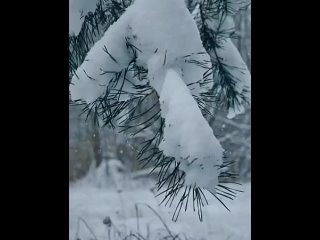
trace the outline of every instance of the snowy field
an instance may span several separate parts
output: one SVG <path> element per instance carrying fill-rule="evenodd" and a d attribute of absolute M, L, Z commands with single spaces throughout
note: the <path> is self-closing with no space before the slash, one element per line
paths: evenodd
<path fill-rule="evenodd" d="M 251 184 L 246 184 L 239 187 L 245 192 L 240 194 L 234 201 L 226 203 L 231 211 L 230 213 L 225 209 L 213 198 L 208 198 L 209 206 L 204 207 L 204 222 L 199 222 L 197 214 L 190 207 L 186 212 L 182 211 L 177 222 L 171 222 L 172 213 L 174 209 L 170 209 L 164 206 L 159 207 L 160 198 L 155 198 L 150 189 L 153 185 L 152 181 L 125 180 L 122 193 L 118 193 L 115 188 L 107 187 L 100 178 L 99 182 L 95 181 L 89 181 L 88 178 L 80 182 L 74 184 L 70 184 L 69 191 L 69 239 L 76 240 L 77 238 L 82 240 L 101 239 L 113 240 L 120 239 L 163 239 L 170 234 L 156 214 L 144 204 L 148 204 L 159 214 L 170 230 L 172 235 L 181 233 L 180 239 L 193 239 L 206 240 L 210 239 L 219 240 L 247 240 L 251 239 Z M 103 224 L 103 220 L 109 216 L 112 222 L 112 226 L 108 230 L 107 226 Z M 137 237 L 124 238 L 132 233 Z"/>

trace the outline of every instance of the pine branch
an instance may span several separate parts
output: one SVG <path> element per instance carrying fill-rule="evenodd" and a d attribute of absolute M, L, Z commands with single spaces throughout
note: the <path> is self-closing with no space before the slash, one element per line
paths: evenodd
<path fill-rule="evenodd" d="M 237 14 L 241 10 L 249 6 L 251 2 L 236 0 L 204 0 L 199 5 L 199 11 L 196 16 L 196 20 L 204 47 L 211 57 L 213 69 L 212 70 L 214 83 L 211 94 L 213 95 L 217 106 L 224 107 L 228 109 L 231 108 L 235 109 L 244 104 L 249 102 L 247 95 L 248 90 L 244 88 L 242 92 L 238 92 L 237 85 L 241 80 L 234 72 L 240 73 L 244 70 L 236 66 L 232 66 L 224 63 L 218 51 L 222 47 L 227 38 L 228 39 L 237 37 L 234 28 L 227 28 L 224 26 L 228 16 Z"/>
<path fill-rule="evenodd" d="M 81 28 L 80 33 L 76 36 L 69 36 L 69 80 L 70 82 L 73 75 L 74 75 L 77 69 L 83 62 L 88 52 L 94 44 L 96 42 L 103 36 L 105 32 L 114 22 L 118 20 L 125 10 L 132 2 L 132 0 L 119 1 L 113 0 L 100 0 L 97 4 L 96 11 L 95 9 L 94 13 L 90 12 L 84 17 L 84 21 Z"/>

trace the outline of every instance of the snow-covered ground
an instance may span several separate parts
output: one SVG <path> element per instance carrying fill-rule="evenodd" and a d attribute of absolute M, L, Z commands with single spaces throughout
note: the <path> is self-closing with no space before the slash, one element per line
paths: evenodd
<path fill-rule="evenodd" d="M 123 191 L 119 193 L 115 188 L 109 187 L 101 183 L 101 177 L 99 182 L 86 180 L 74 184 L 70 184 L 69 191 L 69 239 L 76 239 L 77 237 L 82 240 L 96 239 L 93 234 L 100 240 L 104 239 L 113 240 L 122 239 L 129 234 L 138 232 L 143 236 L 138 239 L 164 239 L 163 236 L 168 235 L 168 233 L 158 217 L 144 203 L 150 206 L 161 216 L 173 234 L 183 233 L 187 238 L 181 235 L 181 239 L 218 240 L 251 240 L 251 184 L 247 184 L 240 186 L 244 193 L 240 193 L 234 201 L 226 203 L 231 211 L 229 213 L 216 199 L 208 197 L 209 205 L 204 208 L 204 221 L 200 222 L 196 213 L 190 207 L 186 212 L 182 211 L 177 222 L 172 222 L 171 219 L 174 209 L 170 209 L 164 206 L 159 207 L 160 198 L 155 198 L 151 190 L 149 190 L 153 185 L 151 180 L 142 182 L 125 179 Z M 113 224 L 108 235 L 107 226 L 103 224 L 103 220 L 109 216 Z M 121 237 L 115 234 L 117 231 L 122 233 Z M 136 205 L 138 209 L 138 218 L 137 213 Z"/>

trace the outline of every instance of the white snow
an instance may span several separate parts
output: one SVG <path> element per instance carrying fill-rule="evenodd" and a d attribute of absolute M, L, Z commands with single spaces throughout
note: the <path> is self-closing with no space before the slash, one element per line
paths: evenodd
<path fill-rule="evenodd" d="M 233 75 L 236 80 L 235 90 L 239 93 L 243 93 L 250 104 L 251 98 L 251 75 L 249 70 L 236 47 L 230 38 L 227 38 L 223 43 L 222 47 L 217 49 L 218 56 L 220 57 L 220 61 L 228 66 L 229 73 Z M 233 118 L 237 115 L 245 112 L 244 104 L 239 98 L 240 105 L 236 105 L 235 108 L 229 108 L 228 118 Z M 244 92 L 245 88 L 248 92 Z"/>
<path fill-rule="evenodd" d="M 73 100 L 82 99 L 89 103 L 93 101 L 103 94 L 109 81 L 114 75 L 113 73 L 101 74 L 105 71 L 119 71 L 127 66 L 132 57 L 129 50 L 126 47 L 126 38 L 132 44 L 139 49 L 137 61 L 139 65 L 148 69 L 148 76 L 150 83 L 159 94 L 166 72 L 168 68 L 175 68 L 183 73 L 183 80 L 188 84 L 200 80 L 207 69 L 202 68 L 186 62 L 184 56 L 194 54 L 188 58 L 203 61 L 207 61 L 208 69 L 211 65 L 210 58 L 203 48 L 198 29 L 191 15 L 188 11 L 183 0 L 164 0 L 160 1 L 156 0 L 136 0 L 136 2 L 128 8 L 118 21 L 113 24 L 106 32 L 104 36 L 95 44 L 89 52 L 83 64 L 79 67 L 71 81 L 73 85 L 70 86 L 71 95 Z M 192 86 L 195 95 L 199 93 L 199 87 Z M 128 83 L 126 84 L 127 91 L 133 92 Z M 105 46 L 112 57 L 111 57 L 103 50 Z M 113 87 L 119 90 L 120 85 Z M 201 52 L 205 54 L 195 54 Z"/>
<path fill-rule="evenodd" d="M 218 183 L 219 167 L 222 163 L 222 158 L 223 150 L 208 123 L 204 118 L 196 102 L 192 96 L 190 91 L 176 71 L 169 69 L 167 73 L 160 97 L 161 114 L 165 120 L 164 137 L 158 148 L 163 151 L 166 156 L 175 157 L 176 161 L 181 163 L 180 168 L 186 173 L 185 184 L 194 186 L 195 183 L 198 186 L 203 187 L 212 192 Z"/>
<path fill-rule="evenodd" d="M 89 12 L 94 12 L 97 4 L 99 0 L 69 0 L 69 34 L 79 35 L 78 34 L 81 29 L 82 23 L 83 25 L 84 18 L 80 19 L 81 17 L 81 13 L 82 11 L 82 16 L 84 16 Z"/>
<path fill-rule="evenodd" d="M 122 239 L 131 232 L 139 232 L 146 237 L 149 228 L 150 237 L 146 239 L 152 240 L 161 239 L 158 234 L 167 235 L 163 225 L 153 212 L 142 204 L 148 204 L 160 215 L 173 233 L 184 233 L 189 239 L 200 240 L 209 240 L 213 239 L 218 240 L 251 240 L 251 186 L 249 183 L 241 187 L 244 193 L 240 194 L 236 200 L 228 202 L 228 206 L 232 212 L 226 211 L 217 200 L 208 196 L 208 200 L 210 205 L 203 208 L 204 214 L 204 221 L 200 223 L 197 218 L 197 214 L 190 209 L 185 212 L 181 212 L 180 216 L 177 222 L 172 222 L 171 219 L 174 209 L 158 205 L 161 200 L 160 198 L 155 198 L 151 191 L 147 188 L 154 185 L 152 181 L 144 185 L 132 180 L 125 183 L 126 187 L 123 192 L 119 193 L 109 183 L 109 187 L 98 187 L 91 182 L 70 185 L 69 190 L 69 240 L 75 239 L 77 230 L 77 223 L 79 218 L 84 219 L 99 240 L 108 239 L 108 231 L 106 226 L 102 222 L 105 217 L 110 216 L 113 226 L 110 233 L 112 240 Z M 93 239 L 92 235 L 83 223 L 81 222 L 79 226 L 79 238 L 84 240 Z M 121 238 L 114 235 L 114 226 L 123 234 Z M 136 211 L 135 207 L 135 203 L 139 203 L 138 207 L 139 225 L 137 223 Z"/>
<path fill-rule="evenodd" d="M 113 73 L 102 74 L 106 71 L 113 72 L 118 72 L 128 64 L 130 60 L 126 47 L 125 42 L 127 23 L 125 18 L 120 18 L 116 23 L 109 27 L 107 32 L 90 50 L 81 66 L 78 68 L 71 81 L 73 85 L 70 85 L 70 88 L 72 100 L 82 99 L 89 103 L 91 103 L 104 93 L 111 78 L 116 75 Z M 109 53 L 114 59 L 114 60 L 107 54 Z"/>

